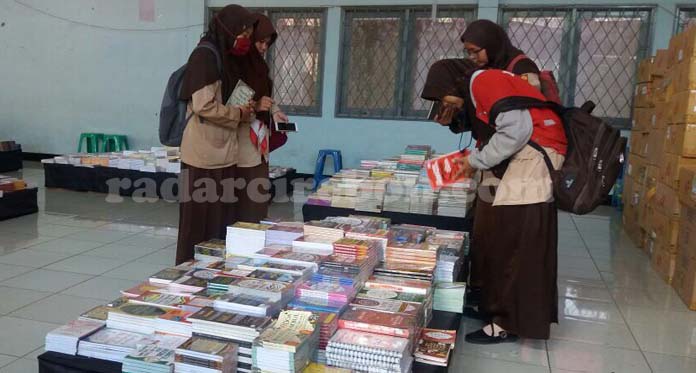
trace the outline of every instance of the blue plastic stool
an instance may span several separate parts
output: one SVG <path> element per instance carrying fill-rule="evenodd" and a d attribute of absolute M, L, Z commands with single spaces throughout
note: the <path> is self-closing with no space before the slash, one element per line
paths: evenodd
<path fill-rule="evenodd" d="M 324 169 L 326 158 L 327 156 L 331 156 L 333 161 L 333 167 L 335 173 L 339 172 L 342 168 L 342 160 L 341 151 L 337 150 L 327 149 L 321 149 L 319 152 L 316 163 L 314 175 L 314 181 L 313 190 L 316 191 L 321 183 L 321 181 L 329 177 L 324 176 Z"/>

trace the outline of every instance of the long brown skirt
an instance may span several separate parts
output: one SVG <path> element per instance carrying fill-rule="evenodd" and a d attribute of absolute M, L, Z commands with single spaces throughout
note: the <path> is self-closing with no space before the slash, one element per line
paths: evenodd
<path fill-rule="evenodd" d="M 509 332 L 525 338 L 548 339 L 550 332 L 550 323 L 558 323 L 557 278 L 557 210 L 554 203 L 547 203 L 513 206 L 494 206 L 490 203 L 478 201 L 476 216 L 477 226 L 484 234 L 479 234 L 475 240 L 478 270 L 483 292 L 482 309 L 493 317 L 493 321 Z"/>
<path fill-rule="evenodd" d="M 195 167 L 182 163 L 182 171 L 180 177 L 179 192 L 180 204 L 179 227 L 176 260 L 177 265 L 194 257 L 194 246 L 199 243 L 214 238 L 224 239 L 226 235 L 226 227 L 236 221 L 236 203 L 234 199 L 234 179 L 236 175 L 236 166 L 216 169 L 204 169 Z"/>
<path fill-rule="evenodd" d="M 254 167 L 237 167 L 237 174 L 238 178 L 244 180 L 244 189 L 238 191 L 237 195 L 238 199 L 237 209 L 238 213 L 237 218 L 238 221 L 257 223 L 267 217 L 268 213 L 268 207 L 271 199 L 269 173 L 269 168 L 267 163 L 263 162 L 259 165 Z"/>

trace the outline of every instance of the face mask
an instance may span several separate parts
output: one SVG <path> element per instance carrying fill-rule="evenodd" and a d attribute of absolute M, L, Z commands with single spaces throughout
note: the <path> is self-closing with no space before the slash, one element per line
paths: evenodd
<path fill-rule="evenodd" d="M 249 51 L 252 43 L 250 39 L 246 37 L 240 37 L 242 38 L 237 38 L 234 45 L 228 52 L 229 53 L 236 56 L 241 56 L 246 55 Z"/>

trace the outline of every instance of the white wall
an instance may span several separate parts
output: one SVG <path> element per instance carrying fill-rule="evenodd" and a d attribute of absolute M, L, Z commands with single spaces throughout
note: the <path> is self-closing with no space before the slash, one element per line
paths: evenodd
<path fill-rule="evenodd" d="M 0 28 L 0 138 L 11 138 L 21 142 L 27 152 L 62 153 L 75 151 L 79 133 L 91 131 L 128 134 L 132 148 L 145 148 L 158 144 L 157 131 L 159 105 L 166 80 L 171 72 L 184 63 L 203 30 L 205 0 L 156 0 L 156 17 L 154 22 L 139 22 L 138 0 L 17 0 L 47 13 L 73 21 L 121 29 L 163 29 L 197 25 L 182 30 L 154 31 L 124 31 L 90 27 L 59 19 L 19 5 L 16 0 L 1 0 L 0 5 L 0 21 L 7 24 Z M 428 0 L 238 0 L 240 4 L 250 6 L 322 6 L 328 8 L 323 84 L 322 117 L 290 117 L 301 126 L 301 133 L 292 134 L 287 145 L 272 154 L 272 163 L 296 167 L 301 172 L 312 172 L 317 151 L 323 148 L 342 149 L 345 167 L 357 167 L 360 159 L 381 158 L 400 153 L 407 144 L 432 144 L 440 152 L 455 150 L 460 138 L 435 124 L 424 122 L 335 118 L 336 85 L 338 73 L 341 5 L 400 5 L 433 3 Z M 655 14 L 655 32 L 653 49 L 666 47 L 673 28 L 673 13 L 678 0 L 661 0 Z M 551 4 L 541 0 L 480 0 L 479 17 L 496 19 L 499 6 L 507 4 Z M 614 0 L 611 4 L 656 4 L 648 1 Z M 475 1 L 437 0 L 438 4 L 475 4 Z M 216 7 L 234 2 L 224 0 L 207 0 L 207 6 Z M 605 4 L 598 0 L 585 0 L 582 4 Z M 558 0 L 557 5 L 569 4 Z"/>

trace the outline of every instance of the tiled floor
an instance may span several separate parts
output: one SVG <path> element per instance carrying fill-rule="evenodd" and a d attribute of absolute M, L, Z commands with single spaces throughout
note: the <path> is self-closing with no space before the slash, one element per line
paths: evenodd
<path fill-rule="evenodd" d="M 656 372 L 665 373 L 696 372 L 696 313 L 687 310 L 673 290 L 663 282 L 651 268 L 648 258 L 622 233 L 617 213 L 609 209 L 602 209 L 592 216 L 577 217 L 562 213 L 559 217 L 559 300 L 560 324 L 552 326 L 552 338 L 548 341 L 525 340 L 519 343 L 496 346 L 474 346 L 459 340 L 450 372 L 503 373 L 530 372 L 629 372 Z M 36 356 L 42 353 L 45 333 L 76 316 L 81 312 L 118 296 L 118 290 L 134 285 L 156 271 L 173 264 L 178 210 L 178 205 L 161 201 L 139 203 L 127 199 L 120 203 L 107 203 L 106 195 L 41 189 L 39 193 L 40 213 L 0 223 L 0 373 L 24 373 L 37 371 Z M 300 218 L 299 205 L 287 203 L 271 206 L 271 215 L 288 219 Z M 20 174 L 30 182 L 43 186 L 43 172 L 38 164 L 28 163 Z M 477 322 L 465 320 L 460 330 L 460 336 L 481 326 Z"/>

